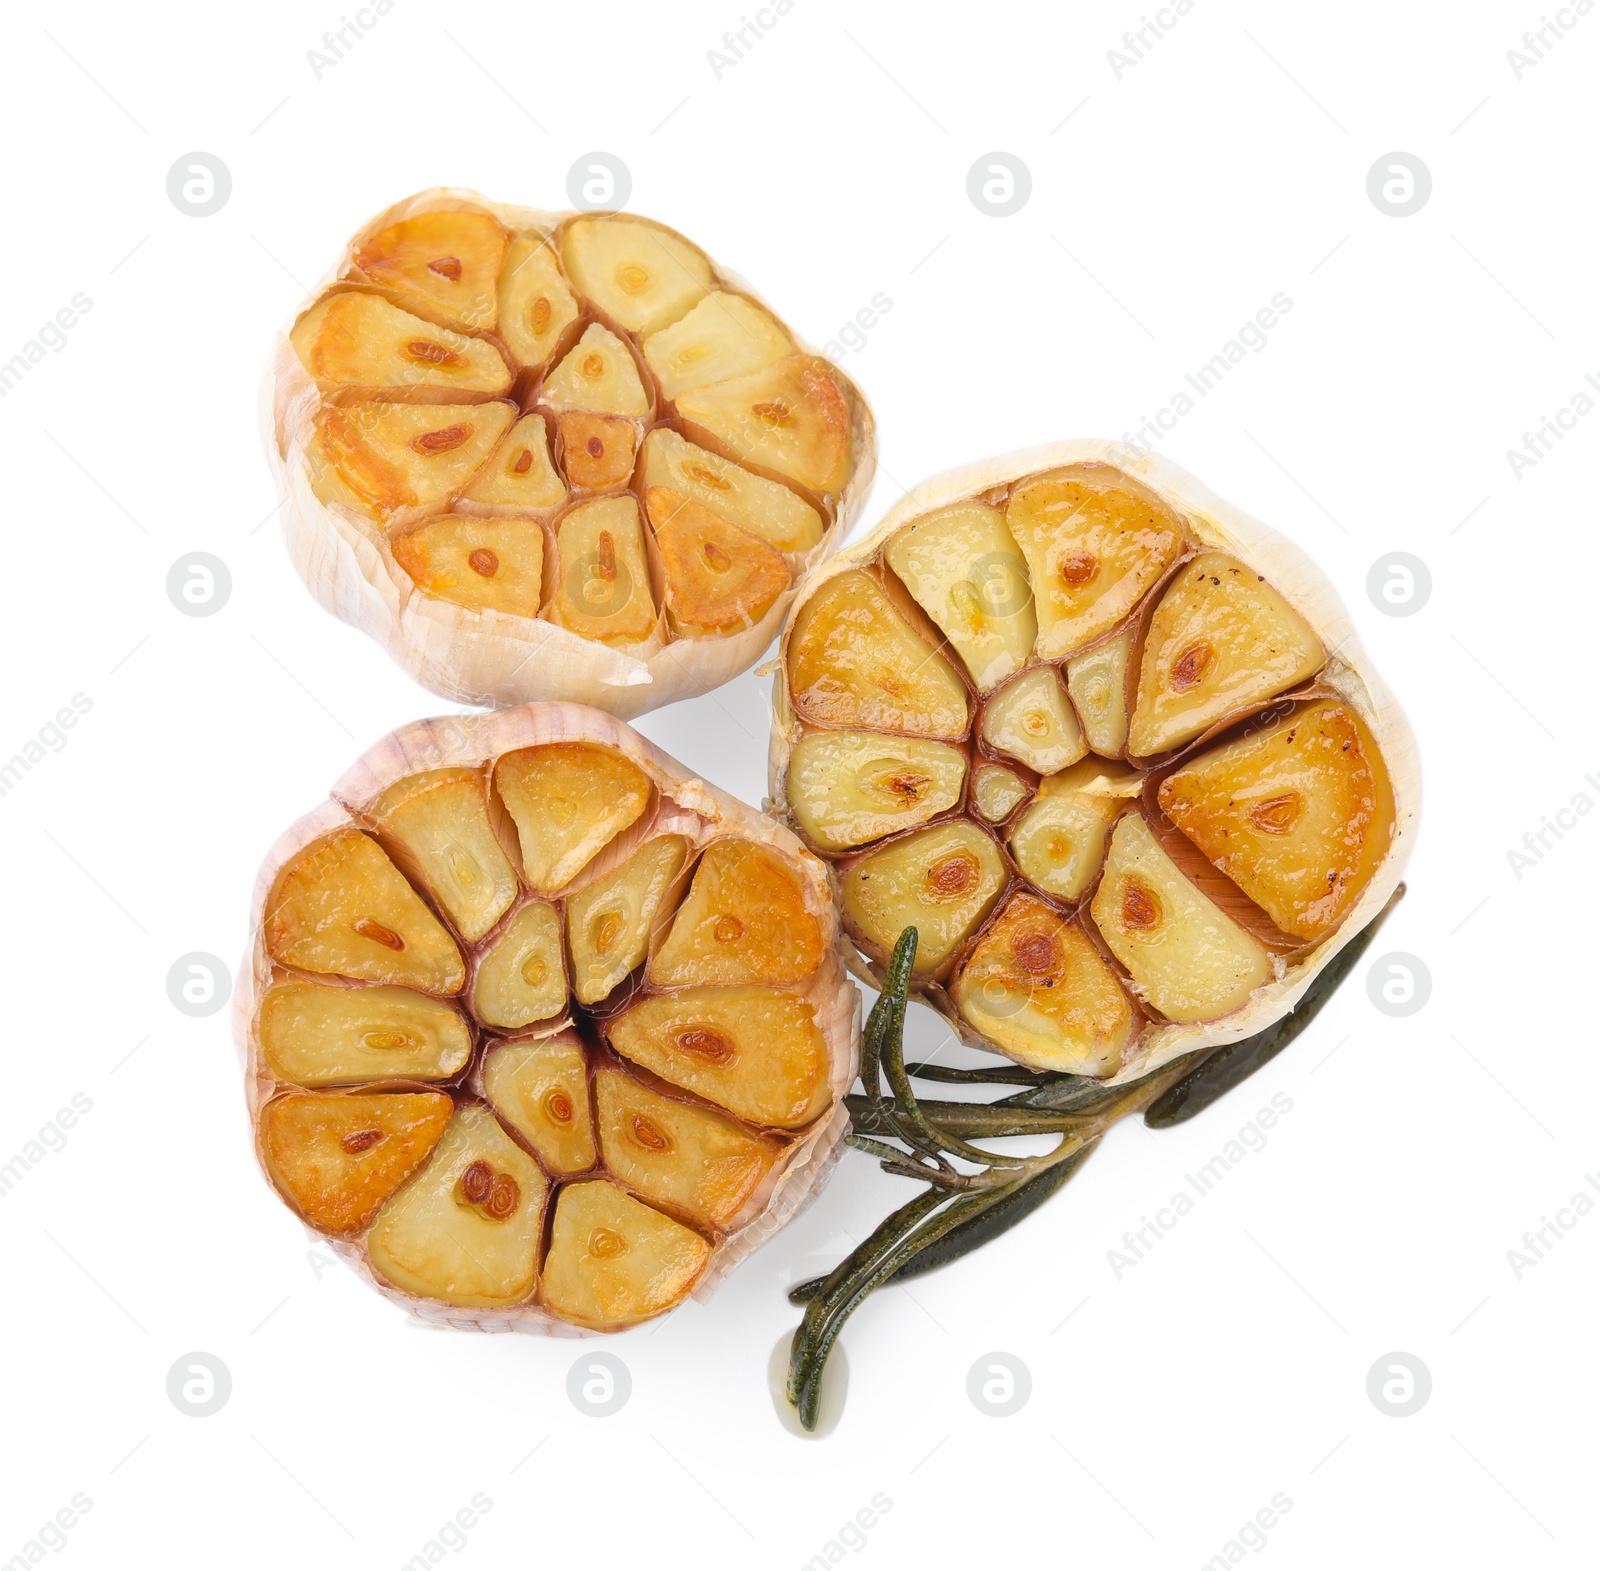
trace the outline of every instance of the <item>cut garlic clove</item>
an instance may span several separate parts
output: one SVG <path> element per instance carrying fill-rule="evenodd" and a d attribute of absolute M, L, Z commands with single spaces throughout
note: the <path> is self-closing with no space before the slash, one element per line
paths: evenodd
<path fill-rule="evenodd" d="M 1042 775 L 1056 774 L 1084 757 L 1088 748 L 1054 667 L 1037 667 L 1012 680 L 984 704 L 979 734 L 990 747 L 1013 758 Z"/>
<path fill-rule="evenodd" d="M 315 420 L 320 455 L 372 516 L 404 509 L 444 505 L 464 489 L 483 466 L 512 423 L 514 411 L 507 404 L 447 405 L 359 402 L 323 409 Z"/>
<path fill-rule="evenodd" d="M 538 368 L 555 353 L 567 328 L 576 321 L 581 311 L 561 272 L 553 246 L 539 234 L 519 235 L 508 248 L 497 286 L 499 332 L 519 365 Z"/>
<path fill-rule="evenodd" d="M 569 484 L 578 489 L 601 490 L 625 484 L 633 469 L 637 431 L 633 421 L 614 416 L 574 411 L 561 415 L 558 422 L 563 467 Z"/>
<path fill-rule="evenodd" d="M 323 393 L 348 393 L 425 389 L 433 397 L 503 396 L 512 386 L 513 372 L 492 343 L 439 326 L 400 308 L 377 294 L 348 289 L 329 296 L 305 312 L 296 323 L 290 337 L 303 368 Z"/>
<path fill-rule="evenodd" d="M 854 571 L 828 578 L 805 603 L 789 634 L 785 659 L 790 698 L 797 714 L 809 721 L 830 726 L 912 732 L 943 740 L 963 740 L 969 723 L 969 695 L 949 661 L 908 625 L 877 581 L 869 573 Z"/>
<path fill-rule="evenodd" d="M 295 1092 L 269 1102 L 261 1115 L 261 1148 L 270 1173 L 287 1200 L 310 1224 L 335 1235 L 365 1228 L 394 1192 L 424 1163 L 443 1135 L 452 1115 L 452 1099 L 437 1092 L 357 1094 Z"/>
<path fill-rule="evenodd" d="M 754 1134 L 732 1119 L 648 1089 L 621 1071 L 601 1068 L 595 1075 L 594 1090 L 599 1141 L 608 1170 L 633 1192 L 697 1226 L 722 1227 L 731 1224 L 767 1177 L 780 1148 L 775 1139 Z"/>
<path fill-rule="evenodd" d="M 568 994 L 561 938 L 561 917 L 552 905 L 536 900 L 520 908 L 491 940 L 477 961 L 471 992 L 472 1013 L 487 1026 L 503 1030 L 518 1030 L 561 1014 Z"/>
<path fill-rule="evenodd" d="M 469 944 L 483 937 L 509 909 L 518 892 L 516 874 L 490 823 L 483 775 L 477 770 L 458 768 L 427 772 L 399 783 L 379 797 L 371 812 L 380 833 L 395 845 L 403 865 L 415 881 L 419 881 Z"/>
<path fill-rule="evenodd" d="M 1128 738 L 1127 671 L 1136 630 L 1131 622 L 1115 635 L 1070 660 L 1066 667 L 1068 691 L 1091 749 L 1104 758 L 1118 758 L 1125 752 Z"/>
<path fill-rule="evenodd" d="M 647 335 L 684 316 L 712 284 L 712 269 L 704 253 L 677 234 L 645 221 L 614 215 L 575 219 L 565 227 L 562 238 L 562 260 L 577 288 L 623 329 Z"/>
<path fill-rule="evenodd" d="M 1101 867 L 1111 827 L 1123 805 L 1119 798 L 1082 791 L 1047 793 L 1045 781 L 1038 796 L 1019 817 L 1009 834 L 1009 845 L 1021 873 L 1033 886 L 1063 901 L 1075 901 L 1086 891 Z"/>
<path fill-rule="evenodd" d="M 531 1146 L 545 1168 L 557 1178 L 591 1171 L 597 1162 L 586 1052 L 579 1038 L 565 1034 L 540 1040 L 503 1042 L 492 1047 L 485 1060 L 484 1087 L 486 1099 L 502 1121 Z"/>
<path fill-rule="evenodd" d="M 555 408 L 573 408 L 618 416 L 639 417 L 648 413 L 652 404 L 631 353 L 615 335 L 598 323 L 592 323 L 554 369 L 540 391 L 542 400 Z"/>
<path fill-rule="evenodd" d="M 770 315 L 745 297 L 720 291 L 705 295 L 685 316 L 645 338 L 641 349 L 666 398 L 674 400 L 693 389 L 755 373 L 795 352 L 789 336 Z"/>
<path fill-rule="evenodd" d="M 462 500 L 496 509 L 513 509 L 534 514 L 549 513 L 566 501 L 567 491 L 551 459 L 545 419 L 537 413 L 520 416 L 487 462 L 462 493 Z"/>
<path fill-rule="evenodd" d="M 283 868 L 268 899 L 265 918 L 267 952 L 279 963 L 309 972 L 408 986 L 443 997 L 460 992 L 466 973 L 457 945 L 373 839 L 353 829 L 344 829 L 311 843 Z"/>
<path fill-rule="evenodd" d="M 1014 490 L 1006 509 L 1007 525 L 1027 558 L 1038 625 L 1037 653 L 1044 658 L 1058 658 L 1086 647 L 1119 625 L 1177 558 L 1184 542 L 1181 523 L 1168 507 L 1152 495 L 1083 468 L 1039 476 Z"/>
<path fill-rule="evenodd" d="M 646 974 L 659 987 L 794 983 L 814 973 L 821 963 L 825 945 L 820 924 L 808 907 L 805 892 L 787 866 L 777 856 L 740 838 L 714 842 L 701 856 L 688 893 Z"/>
<path fill-rule="evenodd" d="M 988 692 L 1022 668 L 1032 653 L 1037 631 L 1026 564 L 1000 510 L 980 503 L 963 503 L 932 513 L 896 536 L 884 554 L 887 563 L 961 656 L 979 692 Z"/>
<path fill-rule="evenodd" d="M 957 805 L 966 780 L 967 758 L 962 750 L 934 741 L 866 732 L 815 732 L 800 740 L 790 759 L 786 788 L 799 826 L 811 843 L 825 851 L 841 852 L 922 823 Z"/>
<path fill-rule="evenodd" d="M 356 250 L 354 265 L 368 280 L 384 288 L 409 309 L 436 316 L 471 332 L 494 332 L 497 322 L 496 288 L 507 246 L 507 235 L 499 223 L 488 213 L 448 209 L 417 214 L 388 226 L 363 241 Z"/>
<path fill-rule="evenodd" d="M 811 1123 L 828 1104 L 828 1070 L 826 1045 L 810 1002 L 791 993 L 756 986 L 692 988 L 651 996 L 608 1022 L 606 1036 L 617 1053 L 672 1085 L 696 1095 L 755 1125 L 778 1129 L 796 1129 Z"/>
<path fill-rule="evenodd" d="M 690 390 L 675 400 L 680 415 L 724 446 L 734 459 L 780 474 L 818 492 L 838 492 L 847 480 L 853 454 L 849 406 L 822 360 L 798 354 L 746 376 Z"/>
<path fill-rule="evenodd" d="M 1029 784 L 1010 769 L 998 764 L 984 763 L 974 770 L 972 796 L 973 806 L 979 817 L 990 823 L 998 824 L 1006 820 L 1030 794 Z M 796 804 L 797 816 L 802 809 Z"/>
<path fill-rule="evenodd" d="M 1305 940 L 1317 939 L 1336 926 L 1388 847 L 1394 818 L 1393 796 L 1383 762 L 1366 727 L 1345 703 L 1321 698 L 1194 760 L 1163 780 L 1157 795 L 1162 812 L 1285 932 Z"/>
<path fill-rule="evenodd" d="M 572 959 L 574 993 L 580 1003 L 593 1004 L 606 997 L 643 962 L 669 893 L 688 856 L 688 843 L 681 835 L 664 835 L 646 842 L 625 863 L 567 899 L 565 909 L 568 948 Z"/>
<path fill-rule="evenodd" d="M 1011 898 L 962 963 L 952 986 L 952 997 L 964 1021 L 1023 1063 L 1040 1070 L 1102 1077 L 1116 1070 L 1136 1025 L 1132 1007 L 1115 973 L 1079 926 L 1024 890 Z"/>
<path fill-rule="evenodd" d="M 722 636 L 756 624 L 790 583 L 790 572 L 782 556 L 765 542 L 728 523 L 708 509 L 669 490 L 651 487 L 646 493 L 646 507 L 662 564 L 664 601 L 673 631 L 680 637 Z"/>
<path fill-rule="evenodd" d="M 376 1080 L 440 1081 L 455 1077 L 466 1065 L 472 1053 L 473 1036 L 462 1014 L 449 1003 L 398 986 L 339 986 L 305 980 L 274 982 L 263 998 L 256 1027 L 267 1067 L 284 1082 L 313 1089 Z"/>
<path fill-rule="evenodd" d="M 1129 812 L 1118 820 L 1091 912 L 1098 931 L 1148 1003 L 1171 1021 L 1215 1020 L 1242 1006 L 1254 991 L 1274 978 L 1273 964 L 1264 947 L 1189 881 L 1160 845 L 1140 812 Z"/>
<path fill-rule="evenodd" d="M 658 1315 L 684 1299 L 706 1267 L 711 1247 L 695 1231 L 666 1217 L 605 1180 L 566 1185 L 558 1196 L 544 1283 L 545 1297 L 555 1312 L 568 1321 L 597 1330 L 618 1330 Z"/>
<path fill-rule="evenodd" d="M 447 515 L 417 527 L 393 541 L 394 558 L 422 594 L 470 609 L 495 611 L 514 616 L 536 616 L 540 609 L 546 534 L 538 521 L 530 518 Z"/>
<path fill-rule="evenodd" d="M 563 888 L 612 840 L 640 818 L 651 800 L 650 780 L 638 766 L 609 749 L 580 742 L 561 742 L 523 749 L 502 755 L 494 769 L 494 784 L 518 830 L 524 877 L 535 891 L 548 896 Z"/>
<path fill-rule="evenodd" d="M 652 636 L 658 619 L 652 592 L 643 531 L 637 501 L 631 496 L 601 498 L 579 505 L 556 522 L 557 582 L 553 585 L 547 614 L 553 622 L 601 644 L 623 646 L 638 644 Z"/>
<path fill-rule="evenodd" d="M 686 440 L 670 427 L 657 427 L 644 439 L 642 476 L 645 488 L 659 487 L 679 494 L 765 541 L 782 553 L 810 552 L 823 538 L 824 522 L 816 508 L 785 486 L 752 473 L 726 459 Z"/>
<path fill-rule="evenodd" d="M 956 821 L 908 834 L 852 861 L 841 883 L 845 921 L 874 958 L 885 960 L 905 927 L 915 926 L 919 933 L 913 976 L 926 977 L 938 971 L 989 914 L 1009 880 L 1005 861 L 993 839 L 970 822 Z"/>
<path fill-rule="evenodd" d="M 1150 619 L 1140 659 L 1137 696 L 1130 722 L 1128 752 L 1136 757 L 1152 757 L 1193 739 L 1225 716 L 1275 696 L 1314 676 L 1328 658 L 1314 632 L 1265 577 L 1223 552 L 1205 552 L 1186 562 L 1165 590 Z"/>
<path fill-rule="evenodd" d="M 404 1291 L 465 1307 L 494 1307 L 524 1300 L 534 1289 L 548 1182 L 534 1160 L 504 1132 L 488 1108 L 470 1103 L 458 1108 L 422 1172 L 381 1210 L 366 1241 L 372 1265 L 381 1278 Z"/>

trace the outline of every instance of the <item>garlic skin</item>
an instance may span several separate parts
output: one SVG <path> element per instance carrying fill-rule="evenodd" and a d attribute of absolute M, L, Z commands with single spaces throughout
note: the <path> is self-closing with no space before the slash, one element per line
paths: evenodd
<path fill-rule="evenodd" d="M 961 467 L 925 481 L 906 494 L 866 536 L 809 572 L 798 589 L 775 662 L 767 808 L 781 821 L 798 827 L 797 813 L 788 795 L 790 757 L 803 737 L 817 728 L 804 724 L 789 700 L 789 645 L 808 604 L 828 581 L 878 561 L 893 538 L 914 520 L 973 501 L 993 503 L 1018 481 L 1076 465 L 1107 466 L 1143 486 L 1181 518 L 1195 549 L 1223 551 L 1264 577 L 1312 629 L 1328 653 L 1314 691 L 1338 697 L 1355 712 L 1374 740 L 1394 796 L 1393 831 L 1387 850 L 1336 927 L 1314 943 L 1274 950 L 1271 979 L 1253 991 L 1242 1006 L 1222 1017 L 1194 1025 L 1152 1018 L 1136 1036 L 1107 1084 L 1129 1083 L 1198 1048 L 1223 1045 L 1257 1034 L 1291 1011 L 1321 970 L 1376 916 L 1399 885 L 1411 852 L 1421 805 L 1421 772 L 1415 739 L 1403 712 L 1362 648 L 1349 614 L 1321 569 L 1298 546 L 1213 494 L 1200 482 L 1161 456 L 1104 440 L 1082 439 L 1051 443 Z M 1007 1050 L 976 1032 L 961 1018 L 942 977 L 914 985 L 914 993 L 941 1015 L 964 1042 L 987 1053 Z M 876 987 L 884 985 L 882 966 L 856 948 L 849 956 L 853 972 Z M 1164 589 L 1159 583 L 1131 615 L 1135 625 Z M 1086 909 L 1093 885 L 1081 901 L 1068 903 L 1071 910 Z M 987 922 L 967 939 L 969 949 L 987 931 Z M 1012 891 L 1033 888 L 1016 877 Z M 833 869 L 835 889 L 841 888 L 840 869 Z M 1209 731 L 1191 746 L 1205 746 Z"/>
<path fill-rule="evenodd" d="M 233 1032 L 245 1075 L 245 1098 L 262 1174 L 282 1197 L 259 1134 L 262 1109 L 274 1098 L 301 1088 L 276 1073 L 261 1044 L 261 1014 L 269 987 L 300 978 L 268 953 L 268 902 L 283 870 L 304 848 L 343 828 L 374 829 L 373 809 L 397 783 L 434 771 L 489 769 L 508 752 L 555 743 L 597 744 L 629 761 L 649 778 L 652 801 L 640 819 L 617 835 L 558 893 L 561 900 L 592 886 L 620 867 L 645 840 L 681 835 L 691 859 L 712 842 L 743 841 L 777 859 L 797 882 L 805 911 L 814 918 L 823 943 L 819 962 L 809 975 L 781 990 L 812 1009 L 825 1053 L 821 1112 L 777 1137 L 783 1148 L 760 1182 L 731 1214 L 703 1230 L 710 1240 L 709 1258 L 691 1293 L 705 1299 L 731 1270 L 815 1199 L 841 1152 L 849 1122 L 841 1101 L 857 1072 L 860 996 L 848 974 L 825 869 L 787 829 L 697 777 L 609 714 L 576 704 L 542 702 L 485 714 L 428 719 L 404 726 L 370 748 L 335 785 L 328 799 L 280 835 L 259 869 L 252 898 L 251 936 L 232 1006 Z M 384 1296 L 427 1323 L 461 1329 L 571 1336 L 598 1334 L 551 1312 L 539 1298 L 506 1306 L 467 1307 L 405 1291 L 377 1273 L 368 1250 L 367 1233 L 333 1236 L 308 1227 L 309 1234 L 335 1251 Z M 573 1005 L 525 1030 L 482 1029 L 470 1019 L 471 982 L 448 1001 L 466 1008 L 475 1046 L 467 1069 L 429 1085 L 371 1077 L 353 1090 L 454 1089 L 459 1108 L 488 1098 L 484 1056 L 501 1040 L 572 1039 Z M 613 995 L 609 1007 L 659 991 L 640 974 L 634 993 Z M 480 943 L 459 942 L 476 960 L 513 916 Z M 549 1172 L 550 1202 L 572 1174 Z M 608 1060 L 606 1049 L 586 1046 L 591 1068 Z M 664 923 L 651 942 L 652 955 L 666 937 Z M 524 889 L 519 910 L 540 898 Z M 342 985 L 337 977 L 313 976 L 308 979 Z M 390 1200 L 407 1194 L 415 1175 Z"/>
<path fill-rule="evenodd" d="M 848 425 L 848 464 L 838 488 L 821 492 L 790 475 L 797 494 L 803 492 L 822 513 L 821 539 L 783 553 L 790 582 L 748 627 L 689 637 L 668 615 L 660 557 L 646 528 L 655 617 L 647 635 L 615 648 L 549 620 L 458 604 L 423 593 L 394 555 L 396 535 L 444 512 L 449 503 L 400 509 L 379 523 L 334 488 L 313 486 L 318 414 L 325 402 L 290 338 L 297 323 L 343 281 L 443 325 L 451 319 L 361 261 L 375 237 L 403 220 L 427 213 L 465 211 L 489 215 L 514 236 L 545 236 L 557 253 L 573 227 L 606 216 L 545 211 L 492 201 L 465 188 L 434 188 L 399 201 L 363 225 L 279 336 L 262 386 L 260 412 L 263 441 L 281 493 L 283 537 L 296 570 L 323 608 L 377 640 L 413 679 L 442 697 L 471 706 L 500 707 L 536 700 L 589 704 L 626 719 L 715 688 L 752 666 L 777 635 L 800 578 L 842 540 L 863 506 L 875 469 L 875 427 L 871 410 L 856 384 L 809 346 L 737 275 L 712 262 L 700 302 L 663 331 L 651 320 L 633 333 L 579 293 L 570 275 L 555 284 L 576 294 L 574 317 L 556 316 L 548 342 L 566 344 L 579 317 L 609 337 L 616 328 L 643 381 L 651 411 L 635 419 L 637 441 L 629 484 L 644 503 L 643 437 L 651 430 L 683 427 L 694 443 L 758 476 L 777 477 L 781 468 L 763 469 L 761 450 L 742 458 L 691 417 L 679 418 L 650 365 L 647 348 L 665 369 L 668 344 L 649 349 L 653 329 L 669 336 L 710 302 L 737 301 L 738 310 L 720 309 L 735 326 L 762 312 L 786 335 L 794 354 L 825 368 Z M 413 402 L 508 395 L 411 387 L 402 391 Z M 735 364 L 728 382 L 684 389 L 686 402 L 740 382 Z M 542 599 L 549 606 L 555 567 L 553 542 L 547 551 Z M 469 339 L 469 343 L 498 345 L 511 358 L 513 333 Z M 559 410 L 552 400 L 537 404 L 554 438 Z M 631 216 L 682 248 L 688 243 L 664 227 Z M 573 484 L 565 507 L 598 494 Z M 523 400 L 529 372 L 522 370 L 509 396 Z M 468 497 L 462 511 L 491 512 Z"/>

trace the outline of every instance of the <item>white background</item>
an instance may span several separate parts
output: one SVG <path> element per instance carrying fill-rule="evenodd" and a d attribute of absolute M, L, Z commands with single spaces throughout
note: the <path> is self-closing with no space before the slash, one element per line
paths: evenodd
<path fill-rule="evenodd" d="M 1592 999 L 1600 822 L 1588 816 L 1518 878 L 1506 855 L 1596 772 L 1595 415 L 1518 479 L 1505 454 L 1595 372 L 1594 83 L 1600 20 L 1587 14 L 1519 80 L 1508 59 L 1537 6 L 1352 3 L 1330 9 L 1202 0 L 1119 78 L 1109 61 L 1138 6 L 855 6 L 800 0 L 720 80 L 709 60 L 737 5 L 397 5 L 319 79 L 308 59 L 339 7 L 283 0 L 270 6 L 88 6 L 11 16 L 0 130 L 7 153 L 0 361 L 82 290 L 93 308 L 0 402 L 7 580 L 3 756 L 23 747 L 78 692 L 93 708 L 1 801 L 9 980 L 0 1163 L 80 1094 L 93 1109 L 1 1199 L 0 1564 L 80 1491 L 93 1503 L 49 1557 L 91 1565 L 403 1566 L 478 1492 L 493 1503 L 448 1562 L 802 1566 L 820 1554 L 887 1565 L 1044 1557 L 1139 1568 L 1202 1566 L 1277 1492 L 1294 1503 L 1250 1558 L 1287 1566 L 1591 1564 L 1598 1217 L 1585 1217 L 1518 1280 L 1506 1253 L 1600 1169 Z M 267 846 L 383 731 L 444 706 L 308 597 L 282 553 L 255 405 L 270 338 L 358 221 L 410 190 L 441 182 L 561 208 L 570 166 L 596 148 L 628 163 L 635 209 L 674 224 L 745 275 L 819 344 L 881 290 L 893 307 L 844 364 L 876 404 L 883 468 L 862 528 L 929 472 L 1057 436 L 1129 434 L 1278 291 L 1294 304 L 1255 352 L 1161 442 L 1164 453 L 1319 557 L 1418 730 L 1428 798 L 1408 896 L 1379 946 L 1421 956 L 1434 980 L 1428 1006 L 1404 1021 L 1377 1012 L 1359 974 L 1293 1050 L 1203 1118 L 1168 1133 L 1124 1125 L 1048 1208 L 977 1258 L 873 1299 L 848 1328 L 849 1406 L 831 1439 L 802 1443 L 779 1426 L 766 1385 L 768 1354 L 796 1321 L 783 1286 L 836 1258 L 909 1190 L 851 1152 L 820 1202 L 707 1302 L 610 1344 L 633 1375 L 629 1405 L 598 1420 L 568 1402 L 566 1372 L 588 1343 L 421 1331 L 316 1250 L 254 1169 L 226 1013 L 191 1020 L 167 1002 L 168 967 L 187 951 L 240 955 L 253 873 Z M 767 684 L 750 676 L 641 723 L 668 751 L 750 801 L 763 796 Z M 1278 1093 L 1294 1104 L 1257 1151 L 1119 1281 L 1107 1253 Z M 233 596 L 215 617 L 180 616 L 164 591 L 169 566 L 196 549 L 228 564 Z M 1034 191 L 1017 216 L 984 217 L 966 197 L 968 168 L 995 149 L 1027 163 Z M 1382 1415 L 1365 1394 L 1368 1368 L 1400 1349 L 1432 1370 L 1432 1400 L 1412 1418 Z M 1429 565 L 1432 600 L 1410 618 L 1380 615 L 1364 589 L 1373 563 L 1399 549 Z M 195 149 L 227 163 L 233 196 L 215 217 L 187 217 L 166 196 L 168 168 Z M 983 1416 L 966 1397 L 968 1368 L 995 1350 L 1029 1366 L 1032 1398 L 1013 1418 Z M 199 1349 L 232 1371 L 228 1405 L 200 1420 L 168 1402 L 168 1368 Z M 1402 220 L 1368 200 L 1368 168 L 1397 149 L 1429 166 L 1432 199 Z M 847 1549 L 838 1531 L 880 1493 L 892 1506 Z"/>

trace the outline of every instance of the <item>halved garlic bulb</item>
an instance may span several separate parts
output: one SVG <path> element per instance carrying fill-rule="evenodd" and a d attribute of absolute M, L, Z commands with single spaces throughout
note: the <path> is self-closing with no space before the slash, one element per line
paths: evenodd
<path fill-rule="evenodd" d="M 824 867 L 782 827 L 703 783 L 608 714 L 573 704 L 533 704 L 492 714 L 417 722 L 380 741 L 272 850 L 257 881 L 254 936 L 235 1012 L 261 1166 L 286 1202 L 382 1291 L 422 1317 L 459 1327 L 616 1330 L 664 1312 L 719 1279 L 809 1200 L 829 1168 L 847 1124 L 841 1098 L 854 1074 L 858 994 L 836 955 L 838 926 Z"/>
<path fill-rule="evenodd" d="M 324 607 L 377 639 L 414 678 L 441 695 L 475 706 L 555 699 L 590 703 L 626 718 L 715 687 L 751 666 L 776 636 L 801 574 L 826 555 L 859 511 L 875 469 L 874 422 L 861 393 L 837 367 L 815 354 L 736 277 L 666 226 L 628 214 L 552 214 L 439 188 L 405 199 L 366 224 L 281 338 L 270 375 L 270 455 L 286 500 L 282 524 L 294 566 Z"/>
<path fill-rule="evenodd" d="M 787 618 L 775 686 L 770 785 L 773 807 L 835 871 L 843 925 L 856 946 L 858 973 L 876 984 L 903 928 L 918 928 L 914 986 L 966 1041 L 1035 1067 L 1127 1082 L 1196 1048 L 1246 1038 L 1284 1015 L 1333 956 L 1389 900 L 1408 858 L 1421 796 L 1414 742 L 1404 717 L 1363 654 L 1339 599 L 1307 557 L 1161 459 L 1106 443 L 1078 440 L 974 465 L 918 486 L 863 540 L 808 575 Z"/>

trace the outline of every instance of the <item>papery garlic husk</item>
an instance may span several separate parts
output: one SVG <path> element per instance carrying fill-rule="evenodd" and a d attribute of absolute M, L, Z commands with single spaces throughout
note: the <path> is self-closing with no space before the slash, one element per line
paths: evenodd
<path fill-rule="evenodd" d="M 889 949 L 914 910 L 927 917 L 912 987 L 967 1044 L 1030 1064 L 1126 1084 L 1189 1052 L 1253 1036 L 1290 1011 L 1319 972 L 1383 907 L 1400 882 L 1415 836 L 1422 791 L 1416 745 L 1405 716 L 1364 653 L 1340 598 L 1306 553 L 1159 456 L 1110 442 L 1076 439 L 974 464 L 927 481 L 906 495 L 866 537 L 807 574 L 786 622 L 776 667 L 767 808 L 829 862 L 857 974 L 881 987 Z M 968 759 L 959 803 L 930 752 Z"/>
<path fill-rule="evenodd" d="M 425 1321 L 458 1328 L 572 1335 L 621 1329 L 704 1295 L 819 1193 L 848 1128 L 841 1099 L 856 1074 L 860 994 L 847 971 L 825 867 L 787 829 L 701 780 L 612 716 L 584 705 L 544 703 L 407 724 L 368 750 L 316 808 L 279 837 L 255 881 L 251 940 L 233 1006 L 251 1125 L 262 1170 L 292 1210 L 381 1293 Z"/>
<path fill-rule="evenodd" d="M 439 695 L 477 707 L 546 700 L 588 703 L 624 718 L 713 689 L 753 665 L 777 634 L 799 578 L 843 538 L 869 490 L 876 460 L 873 416 L 856 384 L 801 340 L 744 282 L 666 226 L 628 214 L 548 212 L 497 202 L 465 189 L 432 188 L 397 203 L 364 224 L 279 338 L 262 392 L 263 437 L 283 496 L 283 532 L 295 568 L 323 607 L 379 641 L 412 677 Z M 563 527 L 576 514 L 576 546 L 563 551 Z M 583 512 L 606 501 L 612 517 Z"/>

